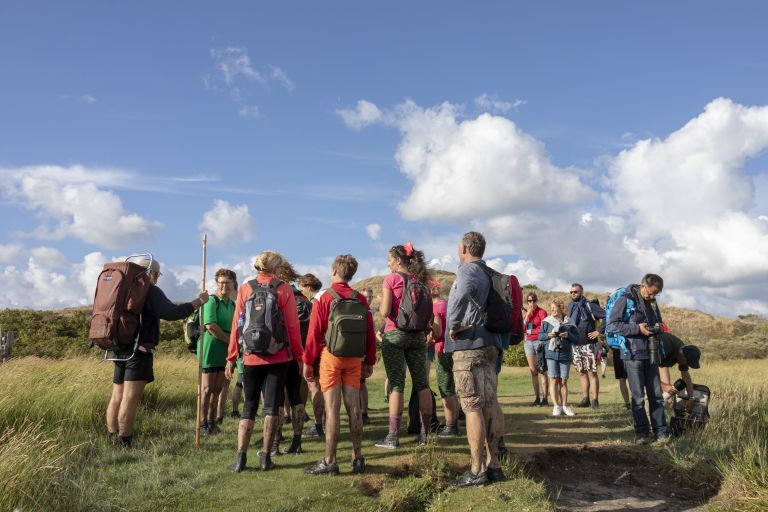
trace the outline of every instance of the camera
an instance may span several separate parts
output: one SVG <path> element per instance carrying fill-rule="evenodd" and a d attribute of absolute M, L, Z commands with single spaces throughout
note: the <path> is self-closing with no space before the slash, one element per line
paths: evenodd
<path fill-rule="evenodd" d="M 678 379 L 673 383 L 673 387 L 679 392 L 682 391 L 686 389 L 686 383 L 682 379 Z"/>
<path fill-rule="evenodd" d="M 658 323 L 656 324 L 647 326 L 647 330 L 652 334 L 648 336 L 648 341 L 649 363 L 653 365 L 661 365 L 661 360 L 659 350 L 660 341 L 658 336 L 663 330 L 662 325 Z"/>
<path fill-rule="evenodd" d="M 553 331 L 555 335 L 554 342 L 554 352 L 561 352 L 563 349 L 562 339 L 559 335 L 564 332 L 566 332 L 562 325 Z"/>

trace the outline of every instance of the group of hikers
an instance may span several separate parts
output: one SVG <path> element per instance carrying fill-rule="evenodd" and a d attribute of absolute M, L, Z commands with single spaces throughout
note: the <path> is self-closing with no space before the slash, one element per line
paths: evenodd
<path fill-rule="evenodd" d="M 131 446 L 135 413 L 145 385 L 153 380 L 153 352 L 159 340 L 159 320 L 184 320 L 205 303 L 201 323 L 204 327 L 195 350 L 203 368 L 201 433 L 215 434 L 223 416 L 221 395 L 237 373 L 232 412 L 239 417 L 236 457 L 229 470 L 240 473 L 247 467 L 247 453 L 260 403 L 263 421 L 259 468 L 265 472 L 275 467 L 272 457 L 280 453 L 302 453 L 302 436 L 315 435 L 325 438 L 325 456 L 304 471 L 310 475 L 338 475 L 337 447 L 342 402 L 347 410 L 352 446 L 351 472 L 364 473 L 366 465 L 362 452 L 363 425 L 369 423 L 366 379 L 372 375 L 379 345 L 387 380 L 388 434 L 374 446 L 390 450 L 399 448 L 407 368 L 418 404 L 417 444 L 427 444 L 431 438 L 459 436 L 459 418 L 463 416 L 470 453 L 470 468 L 452 484 L 456 487 L 477 486 L 506 479 L 499 462 L 508 454 L 504 442 L 504 416 L 497 397 L 498 374 L 512 335 L 491 319 L 498 275 L 483 260 L 487 240 L 475 231 L 464 234 L 458 244 L 459 269 L 447 298 L 425 263 L 424 254 L 409 243 L 392 247 L 386 256 L 389 270 L 376 301 L 384 324 L 377 330 L 371 308 L 373 290 L 355 291 L 350 285 L 359 264 L 350 254 L 336 256 L 331 266 L 330 286 L 324 289 L 315 275 L 299 275 L 288 261 L 277 252 L 264 251 L 253 260 L 257 276 L 239 286 L 234 271 L 220 268 L 216 273 L 216 295 L 202 292 L 190 302 L 175 305 L 156 285 L 160 270 L 158 262 L 142 255 L 132 261 L 147 270 L 150 281 L 134 346 L 115 347 L 112 395 L 107 410 L 107 430 L 120 445 Z M 668 437 L 663 405 L 664 396 L 678 392 L 671 384 L 668 368 L 678 364 L 690 396 L 693 384 L 687 368 L 699 368 L 700 350 L 665 332 L 655 298 L 664 288 L 660 276 L 648 273 L 638 285 L 630 285 L 612 294 L 606 309 L 584 297 L 582 285 L 572 284 L 568 306 L 558 298 L 551 301 L 549 313 L 539 306 L 536 292 L 527 293 L 523 338 L 537 406 L 547 406 L 551 397 L 554 415 L 575 415 L 568 401 L 568 376 L 572 362 L 579 373 L 583 397 L 578 406 L 599 408 L 597 365 L 606 335 L 613 348 L 614 366 L 627 408 L 632 410 L 637 443 L 648 443 L 652 432 L 658 442 Z M 434 361 L 445 422 L 436 430 L 434 399 L 429 384 L 429 365 Z M 294 433 L 289 446 L 281 452 L 279 445 L 284 420 L 290 422 Z M 303 433 L 306 400 L 312 403 L 314 426 Z M 236 410 L 242 399 L 242 413 Z"/>

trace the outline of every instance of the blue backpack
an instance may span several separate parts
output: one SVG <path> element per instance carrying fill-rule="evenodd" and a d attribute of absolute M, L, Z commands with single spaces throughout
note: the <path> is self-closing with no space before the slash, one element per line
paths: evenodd
<path fill-rule="evenodd" d="M 623 335 L 611 331 L 608 320 L 611 316 L 613 308 L 617 300 L 621 297 L 627 295 L 627 288 L 620 288 L 611 294 L 606 304 L 606 339 L 608 346 L 614 349 L 621 349 L 624 354 L 629 354 L 629 345 L 627 340 Z M 623 319 L 626 323 L 631 319 L 636 307 L 636 302 L 630 297 L 627 298 L 626 307 L 623 313 Z"/>

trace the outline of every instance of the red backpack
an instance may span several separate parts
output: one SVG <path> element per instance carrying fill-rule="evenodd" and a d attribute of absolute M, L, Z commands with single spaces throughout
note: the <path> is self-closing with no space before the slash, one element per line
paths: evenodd
<path fill-rule="evenodd" d="M 131 262 L 106 263 L 98 278 L 94 299 L 92 316 L 89 334 L 90 341 L 104 350 L 116 350 L 133 345 L 137 337 L 140 323 L 139 319 L 149 290 L 150 282 L 148 269 Z"/>

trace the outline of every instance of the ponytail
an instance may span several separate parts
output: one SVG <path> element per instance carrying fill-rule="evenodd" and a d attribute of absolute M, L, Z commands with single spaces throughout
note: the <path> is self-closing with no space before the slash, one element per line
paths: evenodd
<path fill-rule="evenodd" d="M 392 247 L 389 252 L 394 257 L 400 260 L 410 275 L 416 276 L 417 280 L 426 284 L 431 278 L 431 273 L 424 260 L 424 252 L 414 249 L 412 243 L 403 245 L 397 245 Z"/>

